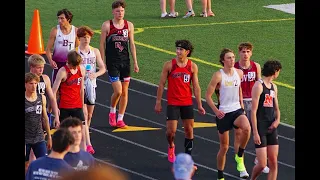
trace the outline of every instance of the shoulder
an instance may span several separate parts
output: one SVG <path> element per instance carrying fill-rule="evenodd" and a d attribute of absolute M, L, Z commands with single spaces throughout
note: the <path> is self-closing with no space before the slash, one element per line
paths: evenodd
<path fill-rule="evenodd" d="M 234 68 L 241 77 L 243 75 L 243 71 L 240 69 Z"/>
<path fill-rule="evenodd" d="M 222 76 L 222 72 L 221 74 L 220 68 L 219 70 L 213 73 L 213 78 L 218 79 L 216 78 L 221 78 Z"/>
<path fill-rule="evenodd" d="M 108 21 L 104 21 L 102 24 L 102 27 L 109 27 L 110 25 L 110 20 L 106 20 Z"/>
<path fill-rule="evenodd" d="M 49 83 L 51 83 L 51 81 L 48 75 L 44 74 L 42 74 L 43 79 L 46 84 Z"/>
<path fill-rule="evenodd" d="M 259 63 L 254 61 L 253 62 L 257 68 L 260 68 L 261 67 Z"/>
<path fill-rule="evenodd" d="M 275 91 L 277 91 L 277 86 L 273 81 L 272 84 L 274 88 Z"/>
<path fill-rule="evenodd" d="M 131 30 L 133 30 L 133 29 L 134 26 L 132 22 L 128 21 L 127 21 L 129 29 Z M 132 29 L 131 29 L 131 28 L 132 28 Z"/>

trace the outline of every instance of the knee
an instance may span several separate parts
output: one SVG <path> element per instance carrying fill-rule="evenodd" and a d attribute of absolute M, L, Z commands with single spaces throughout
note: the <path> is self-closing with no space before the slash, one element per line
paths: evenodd
<path fill-rule="evenodd" d="M 118 90 L 114 90 L 114 95 L 118 97 L 120 97 L 122 94 L 122 90 L 120 89 L 116 89 Z"/>
<path fill-rule="evenodd" d="M 186 135 L 189 136 L 193 134 L 193 128 L 190 126 L 184 127 L 185 131 L 184 129 Z"/>
<path fill-rule="evenodd" d="M 219 152 L 225 154 L 227 153 L 229 146 L 229 144 L 220 144 L 220 147 Z"/>
<path fill-rule="evenodd" d="M 88 113 L 88 120 L 91 120 L 92 118 L 92 113 Z"/>
<path fill-rule="evenodd" d="M 168 130 L 167 129 L 166 134 L 167 137 L 171 137 L 175 136 L 175 134 L 176 132 L 172 130 Z"/>
<path fill-rule="evenodd" d="M 128 91 L 123 89 L 122 88 L 121 96 L 123 97 L 127 97 L 128 95 Z"/>
<path fill-rule="evenodd" d="M 251 131 L 249 122 L 247 125 L 243 126 L 243 129 L 242 127 L 241 132 L 247 135 L 249 135 Z"/>
<path fill-rule="evenodd" d="M 269 158 L 268 156 L 268 163 L 270 168 L 276 167 L 278 162 L 277 161 L 277 157 L 276 156 L 274 157 L 270 156 Z"/>

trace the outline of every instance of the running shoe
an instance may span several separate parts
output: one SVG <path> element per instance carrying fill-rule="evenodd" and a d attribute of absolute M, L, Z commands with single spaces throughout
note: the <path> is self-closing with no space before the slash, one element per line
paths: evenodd
<path fill-rule="evenodd" d="M 117 126 L 116 119 L 116 113 L 109 113 L 109 122 L 110 126 L 115 127 Z"/>
<path fill-rule="evenodd" d="M 237 169 L 240 173 L 240 178 L 245 178 L 245 179 L 249 177 L 249 175 L 246 170 L 244 163 L 244 157 L 239 157 L 236 153 L 235 158 L 235 160 L 237 164 Z"/>
<path fill-rule="evenodd" d="M 123 120 L 119 121 L 116 123 L 116 125 L 119 129 L 120 128 L 126 128 L 127 127 Z"/>
<path fill-rule="evenodd" d="M 267 174 L 268 172 L 269 174 L 269 167 L 267 165 L 262 171 L 262 172 Z M 257 158 L 256 157 L 254 163 L 257 164 L 258 162 Z"/>
<path fill-rule="evenodd" d="M 168 161 L 172 163 L 174 162 L 176 158 L 175 153 L 175 146 L 172 147 L 168 146 Z"/>
<path fill-rule="evenodd" d="M 182 17 L 184 18 L 188 18 L 192 16 L 193 18 L 195 15 L 195 14 L 193 10 L 192 11 L 188 11 L 185 15 L 185 16 Z"/>

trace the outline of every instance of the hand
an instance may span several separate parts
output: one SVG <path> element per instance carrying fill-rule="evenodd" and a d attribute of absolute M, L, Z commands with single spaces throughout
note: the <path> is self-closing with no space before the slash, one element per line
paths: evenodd
<path fill-rule="evenodd" d="M 137 65 L 135 62 L 134 67 L 134 72 L 138 73 L 139 71 L 138 63 Z"/>
<path fill-rule="evenodd" d="M 54 128 L 59 128 L 60 124 L 60 122 L 59 117 L 55 117 L 54 120 Z"/>
<path fill-rule="evenodd" d="M 261 143 L 260 137 L 258 133 L 254 133 L 253 140 L 254 138 L 254 143 L 258 145 L 262 144 Z"/>
<path fill-rule="evenodd" d="M 47 149 L 50 150 L 51 150 L 52 146 L 52 139 L 50 133 L 51 132 L 47 132 L 48 136 L 47 143 Z"/>
<path fill-rule="evenodd" d="M 219 112 L 215 112 L 215 113 L 218 118 L 218 119 L 222 119 L 225 115 L 225 113 L 219 110 L 217 111 Z"/>
<path fill-rule="evenodd" d="M 157 114 L 159 114 L 162 110 L 162 108 L 161 103 L 156 103 L 155 108 L 154 108 Z"/>
<path fill-rule="evenodd" d="M 54 69 L 58 69 L 57 65 L 55 61 L 51 60 L 52 61 L 49 61 L 52 68 Z"/>
<path fill-rule="evenodd" d="M 206 111 L 205 110 L 201 105 L 199 108 L 198 106 L 198 113 L 202 115 L 205 115 Z"/>
<path fill-rule="evenodd" d="M 90 80 L 95 79 L 97 77 L 96 73 L 89 73 L 89 75 L 88 76 Z"/>
<path fill-rule="evenodd" d="M 269 133 L 270 132 L 274 130 L 274 129 L 278 127 L 279 123 L 278 121 L 274 121 L 268 128 Z"/>

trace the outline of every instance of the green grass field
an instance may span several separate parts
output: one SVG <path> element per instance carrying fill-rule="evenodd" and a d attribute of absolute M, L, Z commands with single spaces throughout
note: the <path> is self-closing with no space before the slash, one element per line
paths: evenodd
<path fill-rule="evenodd" d="M 159 0 L 127 0 L 127 5 L 125 18 L 135 24 L 135 39 L 137 50 L 137 54 L 140 70 L 138 74 L 132 73 L 133 77 L 156 84 L 158 84 L 160 73 L 164 62 L 171 59 L 175 56 L 175 50 L 174 41 L 180 39 L 188 39 L 193 43 L 195 48 L 191 59 L 198 64 L 199 70 L 199 78 L 202 91 L 202 97 L 204 97 L 205 91 L 213 73 L 221 67 L 218 62 L 220 50 L 225 47 L 230 48 L 237 52 L 237 46 L 240 42 L 247 41 L 253 43 L 254 47 L 252 59 L 256 61 L 262 65 L 266 60 L 272 58 L 280 60 L 283 66 L 280 76 L 276 81 L 278 85 L 279 95 L 279 101 L 281 113 L 281 121 L 294 126 L 295 122 L 295 15 L 276 10 L 262 7 L 273 4 L 295 3 L 291 0 L 266 0 L 262 1 L 252 0 L 232 0 L 212 1 L 212 8 L 216 16 L 214 17 L 203 18 L 199 17 L 201 6 L 200 0 L 194 0 L 193 6 L 197 17 L 183 19 L 182 17 L 186 11 L 186 6 L 184 1 L 176 1 L 176 9 L 179 13 L 179 17 L 174 19 L 160 19 L 160 12 Z M 67 8 L 75 15 L 72 23 L 76 26 L 87 25 L 96 30 L 92 40 L 92 46 L 99 48 L 100 29 L 101 25 L 104 21 L 112 18 L 111 7 L 112 0 L 105 0 L 101 1 L 91 0 L 82 1 L 64 0 L 54 0 L 56 1 L 44 0 L 40 1 L 34 0 L 27 0 L 25 3 L 25 43 L 28 43 L 33 14 L 34 9 L 39 9 L 43 38 L 46 46 L 50 31 L 52 27 L 57 25 L 56 12 L 61 9 Z M 168 3 L 167 5 L 167 11 L 169 11 Z"/>

